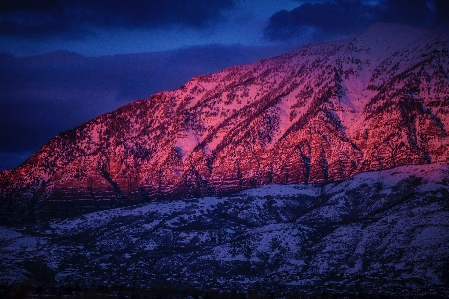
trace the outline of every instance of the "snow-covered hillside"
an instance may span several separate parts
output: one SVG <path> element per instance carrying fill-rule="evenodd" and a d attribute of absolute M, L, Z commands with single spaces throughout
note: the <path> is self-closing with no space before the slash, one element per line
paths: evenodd
<path fill-rule="evenodd" d="M 347 290 L 403 295 L 418 287 L 449 292 L 449 179 L 449 165 L 438 164 L 408 166 L 359 174 L 347 180 L 334 183 L 302 185 L 269 185 L 244 191 L 231 196 L 163 201 L 89 213 L 76 217 L 45 221 L 22 228 L 0 228 L 0 280 L 4 282 L 31 280 L 41 284 L 126 285 L 132 282 L 147 287 L 157 283 L 204 286 L 223 288 L 257 285 L 328 289 L 332 291 Z"/>

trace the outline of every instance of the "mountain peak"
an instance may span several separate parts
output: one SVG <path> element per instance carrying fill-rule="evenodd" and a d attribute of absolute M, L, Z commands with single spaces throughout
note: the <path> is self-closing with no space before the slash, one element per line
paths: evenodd
<path fill-rule="evenodd" d="M 96 202 L 103 200 L 143 200 L 228 193 L 271 183 L 319 183 L 342 180 L 361 172 L 395 167 L 408 164 L 449 163 L 449 77 L 448 42 L 433 31 L 397 25 L 375 24 L 364 33 L 352 39 L 309 45 L 287 54 L 242 66 L 235 66 L 214 74 L 195 77 L 178 89 L 155 94 L 147 100 L 134 102 L 61 134 L 48 142 L 29 160 L 18 168 L 0 176 L 2 202 L 12 198 L 33 198 L 37 210 L 53 200 L 79 199 Z"/>

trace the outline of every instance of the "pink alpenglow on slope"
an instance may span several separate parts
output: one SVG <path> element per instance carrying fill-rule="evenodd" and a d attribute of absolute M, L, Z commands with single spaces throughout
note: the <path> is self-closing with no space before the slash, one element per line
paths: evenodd
<path fill-rule="evenodd" d="M 307 45 L 287 54 L 247 65 L 232 67 L 217 73 L 195 77 L 178 89 L 155 94 L 147 100 L 139 100 L 54 137 L 20 167 L 0 174 L 1 200 L 33 201 L 38 205 L 49 200 L 83 199 L 88 200 L 134 200 L 213 195 L 239 191 L 272 183 L 285 184 L 320 183 L 344 180 L 358 173 L 414 164 L 449 163 L 449 35 L 446 31 L 416 28 L 399 25 L 377 24 L 355 38 Z"/>

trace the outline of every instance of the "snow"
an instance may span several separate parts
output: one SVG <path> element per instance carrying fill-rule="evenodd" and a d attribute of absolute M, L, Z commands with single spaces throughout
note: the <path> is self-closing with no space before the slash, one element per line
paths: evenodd
<path fill-rule="evenodd" d="M 5 227 L 1 227 L 0 225 L 0 237 L 2 241 L 4 241 L 18 238 L 23 235 L 13 230 L 9 229 Z"/>
<path fill-rule="evenodd" d="M 426 247 L 432 247 L 444 245 L 442 242 L 443 239 L 442 236 L 445 236 L 445 238 L 449 238 L 449 225 L 445 225 L 441 226 L 436 226 L 424 227 L 419 234 L 418 233 L 410 244 L 411 246 L 415 246 L 419 247 L 426 243 Z"/>
<path fill-rule="evenodd" d="M 265 185 L 258 188 L 250 189 L 240 192 L 241 195 L 262 197 L 275 195 L 277 196 L 284 197 L 300 195 L 312 196 L 313 197 L 317 196 L 321 193 L 322 189 L 319 185 L 294 185 L 296 184 L 286 185 L 271 184 L 269 185 Z"/>
<path fill-rule="evenodd" d="M 9 253 L 16 254 L 19 252 L 32 252 L 38 249 L 42 245 L 39 239 L 31 237 L 10 229 L 4 227 L 0 227 L 0 240 L 2 244 L 2 251 Z"/>
<path fill-rule="evenodd" d="M 359 47 L 365 47 L 369 49 L 368 55 L 373 64 L 377 64 L 384 57 L 388 57 L 401 50 L 409 50 L 420 43 L 417 41 L 423 40 L 430 33 L 425 29 L 402 25 L 391 26 L 386 23 L 376 23 L 368 28 L 368 29 L 354 39 Z M 404 34 L 405 30 L 409 34 Z"/>
<path fill-rule="evenodd" d="M 183 162 L 185 162 L 185 160 L 192 152 L 195 147 L 199 144 L 200 140 L 200 139 L 193 131 L 189 130 L 190 131 L 180 133 L 177 138 L 174 147 L 178 154 L 178 155 L 182 157 Z"/>

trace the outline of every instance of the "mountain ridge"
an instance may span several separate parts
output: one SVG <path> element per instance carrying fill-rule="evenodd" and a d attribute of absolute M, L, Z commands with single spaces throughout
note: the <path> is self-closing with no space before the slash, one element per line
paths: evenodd
<path fill-rule="evenodd" d="M 56 136 L 19 168 L 0 174 L 1 201 L 25 202 L 31 198 L 37 208 L 47 201 L 66 199 L 92 199 L 143 200 L 158 198 L 223 194 L 272 183 L 318 183 L 344 180 L 360 172 L 390 168 L 407 164 L 449 163 L 449 140 L 447 136 L 449 125 L 449 40 L 447 31 L 418 29 L 401 25 L 379 24 L 354 38 L 308 45 L 286 54 L 254 63 L 225 69 L 218 73 L 194 77 L 178 89 L 158 93 L 145 100 L 136 101 Z"/>

